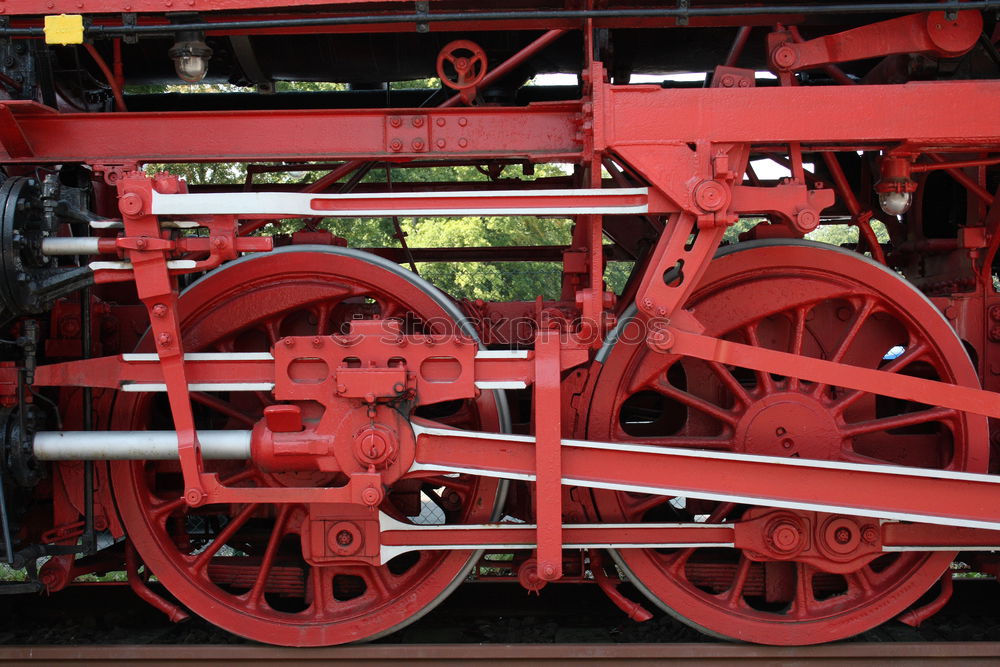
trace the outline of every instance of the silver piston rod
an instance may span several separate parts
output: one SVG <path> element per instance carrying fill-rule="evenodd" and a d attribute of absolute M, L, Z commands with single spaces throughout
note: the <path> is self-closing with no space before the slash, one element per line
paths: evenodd
<path fill-rule="evenodd" d="M 178 443 L 176 431 L 43 431 L 35 434 L 33 441 L 34 454 L 37 459 L 50 461 L 123 460 L 178 460 Z M 202 430 L 197 433 L 203 458 L 207 460 L 246 460 L 250 458 L 251 430 Z"/>

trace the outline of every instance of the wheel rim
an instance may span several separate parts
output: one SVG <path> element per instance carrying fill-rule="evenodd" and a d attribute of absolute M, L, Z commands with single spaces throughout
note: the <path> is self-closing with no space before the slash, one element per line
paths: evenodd
<path fill-rule="evenodd" d="M 302 506 L 213 505 L 190 511 L 181 499 L 182 488 L 177 462 L 116 462 L 111 466 L 117 503 L 129 535 L 148 567 L 175 597 L 199 615 L 232 632 L 258 641 L 296 646 L 325 645 L 371 639 L 396 630 L 428 612 L 461 582 L 478 554 L 470 551 L 405 553 L 381 567 L 343 564 L 320 567 L 306 564 L 296 541 L 307 510 Z M 456 320 L 457 309 L 429 284 L 373 256 L 347 249 L 299 247 L 239 260 L 197 282 L 181 297 L 180 310 L 186 351 L 266 352 L 279 336 L 340 333 L 354 317 L 397 318 L 405 331 L 432 332 Z M 416 480 L 401 480 L 391 487 L 380 509 L 399 520 L 426 523 L 486 522 L 494 517 L 502 488 L 496 480 L 464 476 L 438 476 Z M 228 395 L 199 395 L 195 405 L 199 428 L 250 428 L 270 399 L 265 394 L 235 393 Z M 490 391 L 474 402 L 427 408 L 437 420 L 461 427 L 503 431 L 506 406 Z M 327 475 L 295 473 L 264 474 L 247 462 L 205 462 L 227 485 L 310 486 L 336 483 Z M 116 402 L 111 425 L 114 429 L 169 428 L 169 411 L 149 395 L 121 394 Z"/>
<path fill-rule="evenodd" d="M 779 456 L 907 465 L 954 470 L 985 471 L 988 452 L 987 418 L 883 398 L 654 352 L 623 334 L 598 357 L 604 361 L 593 392 L 585 430 L 589 439 L 703 448 Z M 974 386 L 979 382 L 960 339 L 926 298 L 889 270 L 857 254 L 810 242 L 762 242 L 733 247 L 715 259 L 688 304 L 711 335 L 752 345 Z M 629 549 L 612 554 L 627 575 L 655 604 L 685 622 L 715 636 L 772 644 L 809 644 L 835 640 L 867 630 L 903 612 L 934 584 L 951 563 L 954 553 L 903 553 L 883 556 L 849 574 L 832 574 L 796 561 L 753 562 L 736 549 L 663 550 Z M 599 514 L 604 521 L 736 521 L 748 508 L 740 505 L 602 491 L 593 493 Z"/>

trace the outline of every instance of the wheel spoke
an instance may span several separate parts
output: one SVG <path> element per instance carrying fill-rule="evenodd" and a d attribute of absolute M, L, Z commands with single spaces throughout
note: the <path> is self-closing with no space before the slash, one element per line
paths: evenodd
<path fill-rule="evenodd" d="M 789 350 L 790 353 L 797 356 L 801 355 L 802 351 L 808 307 L 802 306 L 795 309 L 793 319 L 793 329 L 791 342 Z M 797 391 L 801 379 L 793 376 L 789 378 L 788 391 Z"/>
<path fill-rule="evenodd" d="M 625 517 L 627 521 L 640 521 L 645 514 L 650 511 L 667 503 L 671 500 L 671 496 L 664 496 L 650 495 L 641 497 L 627 496 L 623 496 L 628 500 L 623 500 L 622 504 Z"/>
<path fill-rule="evenodd" d="M 329 325 L 329 321 L 332 310 L 332 305 L 329 300 L 325 300 L 316 307 L 317 327 L 317 335 L 323 336 L 328 335 L 331 333 Z"/>
<path fill-rule="evenodd" d="M 755 370 L 754 372 L 758 379 L 758 384 L 764 394 L 774 393 L 775 389 L 775 383 L 769 372 Z M 743 331 L 749 345 L 753 347 L 762 347 L 759 338 L 757 329 L 760 323 L 755 323 L 745 326 Z"/>
<path fill-rule="evenodd" d="M 868 566 L 864 565 L 859 570 L 845 575 L 845 579 L 847 580 L 849 587 L 854 589 L 863 595 L 868 595 L 874 592 L 875 588 L 874 584 L 870 578 L 869 573 L 871 572 Z"/>
<path fill-rule="evenodd" d="M 735 426 L 739 418 L 735 414 L 689 392 L 678 389 L 672 385 L 664 378 L 660 378 L 650 387 L 665 396 L 716 419 L 730 426 Z"/>
<path fill-rule="evenodd" d="M 845 425 L 840 428 L 845 437 L 853 437 L 874 432 L 885 431 L 938 421 L 950 420 L 955 418 L 958 413 L 955 409 L 947 408 L 933 408 L 887 417 L 883 417 Z"/>
<path fill-rule="evenodd" d="M 259 506 L 256 502 L 247 505 L 234 517 L 228 522 L 222 532 L 218 533 L 213 541 L 197 556 L 192 568 L 197 572 L 203 571 L 215 555 L 247 522 Z"/>
<path fill-rule="evenodd" d="M 909 348 L 902 354 L 878 370 L 888 373 L 897 373 L 915 361 L 919 360 L 928 349 L 927 344 L 922 341 Z M 839 416 L 848 408 L 867 393 L 860 390 L 849 390 L 835 401 L 830 408 L 832 413 Z"/>
<path fill-rule="evenodd" d="M 258 605 L 266 587 L 267 580 L 273 568 L 274 563 L 281 541 L 285 534 L 285 530 L 293 505 L 286 504 L 281 506 L 279 513 L 275 520 L 264 555 L 261 561 L 259 572 L 252 588 L 247 595 L 252 606 Z"/>
<path fill-rule="evenodd" d="M 231 403 L 212 395 L 199 392 L 192 392 L 190 395 L 192 400 L 248 426 L 253 426 L 257 421 L 233 407 Z"/>
<path fill-rule="evenodd" d="M 795 597 L 792 603 L 790 611 L 790 615 L 797 618 L 803 618 L 808 617 L 810 613 L 816 605 L 813 589 L 812 580 L 815 573 L 813 566 L 799 562 L 795 562 L 795 576 L 796 580 L 795 591 Z"/>
<path fill-rule="evenodd" d="M 753 400 L 746 388 L 735 378 L 727 367 L 719 362 L 711 361 L 708 365 L 730 392 L 734 395 L 737 400 L 745 406 L 749 406 Z"/>
<path fill-rule="evenodd" d="M 840 363 L 849 350 L 856 339 L 862 327 L 872 313 L 875 303 L 874 298 L 869 296 L 865 298 L 860 308 L 856 309 L 855 314 L 847 331 L 841 340 L 837 348 L 828 360 L 834 363 Z M 823 383 L 817 383 L 812 392 L 813 397 L 821 397 L 827 385 Z"/>
<path fill-rule="evenodd" d="M 311 605 L 312 615 L 317 618 L 326 616 L 327 611 L 329 610 L 333 601 L 332 584 L 332 568 L 316 566 L 311 566 L 308 585 L 311 598 Z"/>
<path fill-rule="evenodd" d="M 746 555 L 741 552 L 735 574 L 730 587 L 722 596 L 727 606 L 731 608 L 737 608 L 742 606 L 742 596 L 746 583 L 752 562 Z"/>
<path fill-rule="evenodd" d="M 363 569 L 362 578 L 368 583 L 377 589 L 378 595 L 384 599 L 393 597 L 399 583 L 398 577 L 391 572 L 388 567 L 384 566 L 371 566 Z"/>

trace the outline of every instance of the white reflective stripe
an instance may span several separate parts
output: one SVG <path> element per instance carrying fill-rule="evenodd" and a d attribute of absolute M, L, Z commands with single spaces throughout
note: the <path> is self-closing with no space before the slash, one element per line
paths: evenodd
<path fill-rule="evenodd" d="M 273 360 L 273 355 L 266 352 L 228 353 L 192 352 L 183 354 L 185 361 L 266 361 Z M 123 361 L 130 362 L 155 362 L 160 359 L 156 353 L 127 353 L 121 355 Z"/>
<path fill-rule="evenodd" d="M 122 221 L 110 220 L 94 220 L 89 222 L 89 226 L 93 229 L 121 229 L 125 227 Z"/>
<path fill-rule="evenodd" d="M 104 270 L 132 270 L 133 266 L 131 262 L 121 261 L 100 261 L 88 263 L 88 267 L 93 271 Z M 168 269 L 190 269 L 196 266 L 195 260 L 170 260 L 166 263 Z"/>
<path fill-rule="evenodd" d="M 923 551 L 1000 551 L 1000 544 L 993 546 L 968 546 L 964 545 L 956 546 L 914 546 L 910 547 L 904 546 L 883 546 L 882 552 L 900 552 Z"/>
<path fill-rule="evenodd" d="M 486 350 L 476 352 L 475 359 L 527 359 L 529 355 L 529 350 L 512 350 L 508 351 L 504 350 L 498 350 L 494 351 Z"/>
<path fill-rule="evenodd" d="M 505 389 L 523 389 L 527 387 L 527 383 L 523 381 L 476 381 L 475 386 L 480 389 L 488 390 Z"/>
<path fill-rule="evenodd" d="M 91 262 L 87 265 L 92 271 L 105 270 L 131 270 L 133 265 L 129 262 L 121 261 L 97 261 L 95 262 Z"/>
<path fill-rule="evenodd" d="M 369 217 L 392 215 L 430 216 L 465 214 L 494 215 L 527 214 L 623 214 L 648 212 L 648 204 L 568 207 L 563 205 L 520 207 L 508 207 L 492 205 L 478 207 L 473 204 L 463 208 L 389 207 L 382 209 L 349 209 L 350 201 L 365 201 L 403 199 L 413 200 L 451 198 L 458 200 L 490 199 L 497 200 L 519 197 L 544 198 L 567 197 L 588 198 L 614 196 L 642 196 L 648 194 L 648 188 L 623 188 L 619 189 L 570 189 L 527 191 L 519 190 L 485 192 L 481 191 L 400 193 L 319 195 L 308 193 L 255 192 L 164 194 L 152 191 L 151 213 L 158 215 L 291 215 Z M 313 208 L 313 200 L 344 202 L 344 208 L 331 210 Z"/>
<path fill-rule="evenodd" d="M 214 391 L 272 391 L 275 383 L 188 383 L 188 390 L 193 392 Z M 167 386 L 163 383 L 124 383 L 120 386 L 122 391 L 135 393 L 150 392 L 167 392 Z"/>

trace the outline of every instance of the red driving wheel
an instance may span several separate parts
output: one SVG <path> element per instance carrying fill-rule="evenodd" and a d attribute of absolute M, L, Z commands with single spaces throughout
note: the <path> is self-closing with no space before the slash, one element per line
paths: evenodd
<path fill-rule="evenodd" d="M 379 567 L 351 564 L 311 565 L 303 558 L 299 533 L 306 516 L 305 506 L 259 504 L 188 507 L 181 497 L 183 486 L 177 462 L 118 462 L 112 465 L 115 498 L 130 539 L 157 579 L 182 603 L 212 623 L 245 637 L 272 644 L 316 646 L 370 639 L 392 632 L 425 614 L 463 580 L 478 555 L 470 551 L 406 553 Z M 238 260 L 196 282 L 181 296 L 180 307 L 186 351 L 265 352 L 282 336 L 345 333 L 351 319 L 393 318 L 406 333 L 432 333 L 461 319 L 459 311 L 435 288 L 397 265 L 362 252 L 341 248 L 299 246 Z M 414 523 L 478 523 L 493 520 L 503 487 L 498 481 L 461 474 L 397 480 L 389 489 L 379 509 L 397 520 Z M 267 392 L 200 393 L 192 396 L 199 429 L 250 429 L 273 399 Z M 421 407 L 417 414 L 459 427 L 496 431 L 506 429 L 506 406 L 494 392 L 485 392 L 478 400 Z M 339 484 L 336 473 L 264 473 L 247 461 L 206 461 L 206 467 L 230 486 L 318 486 Z M 171 425 L 165 395 L 122 393 L 117 399 L 112 418 L 113 429 L 170 429 Z"/>
<path fill-rule="evenodd" d="M 808 458 L 983 472 L 987 465 L 988 437 L 986 417 L 652 351 L 623 323 L 617 341 L 606 346 L 598 358 L 603 362 L 581 436 L 594 440 Z M 827 245 L 784 241 L 747 243 L 720 252 L 687 304 L 710 335 L 745 344 L 976 387 L 979 381 L 962 342 L 931 302 L 895 273 L 858 254 Z M 865 631 L 898 615 L 920 598 L 945 572 L 955 554 L 943 552 L 888 553 L 851 572 L 835 574 L 813 564 L 792 560 L 754 561 L 736 548 L 688 548 L 675 550 L 623 549 L 613 555 L 628 578 L 658 606 L 690 625 L 717 636 L 768 644 L 797 645 L 833 641 Z M 733 522 L 752 509 L 744 504 L 595 490 L 596 508 L 603 521 Z"/>

